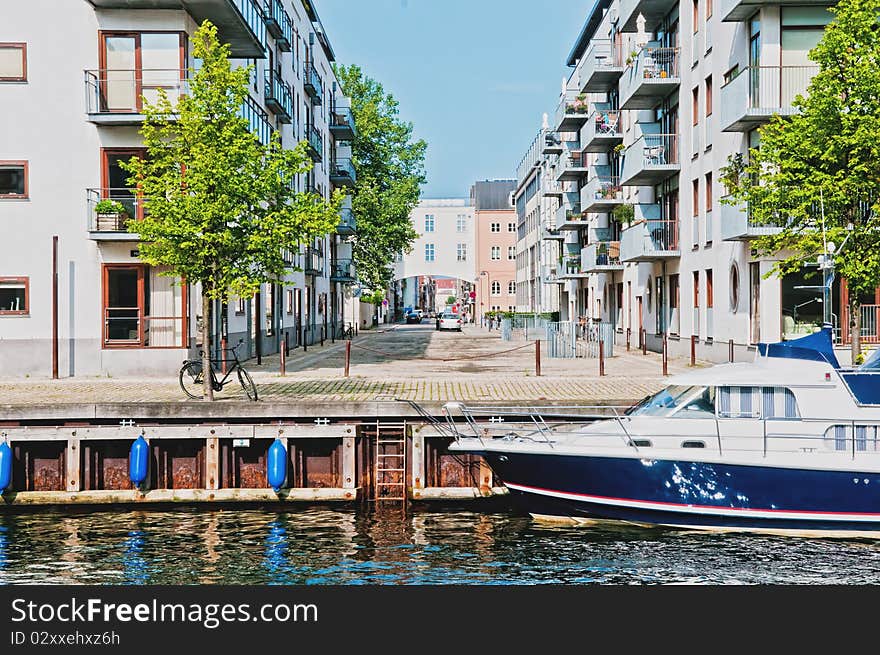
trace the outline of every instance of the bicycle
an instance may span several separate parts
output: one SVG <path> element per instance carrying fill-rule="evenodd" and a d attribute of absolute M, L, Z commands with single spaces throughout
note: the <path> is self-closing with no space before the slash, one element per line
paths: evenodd
<path fill-rule="evenodd" d="M 251 401 L 258 401 L 258 396 L 256 386 L 248 373 L 243 367 L 237 356 L 237 350 L 243 343 L 242 339 L 235 347 L 223 349 L 224 352 L 231 352 L 234 360 L 221 380 L 217 379 L 214 368 L 214 364 L 220 364 L 221 360 L 211 359 L 211 367 L 210 372 L 213 390 L 218 393 L 231 381 L 229 379 L 233 372 L 237 372 L 237 378 L 245 393 Z M 200 359 L 184 361 L 179 374 L 179 382 L 182 389 L 189 397 L 197 400 L 203 398 L 203 366 L 201 358 L 203 351 L 199 351 Z"/>
<path fill-rule="evenodd" d="M 345 339 L 352 340 L 354 337 L 354 328 L 353 324 L 349 323 L 346 328 L 342 330 L 340 339 Z"/>

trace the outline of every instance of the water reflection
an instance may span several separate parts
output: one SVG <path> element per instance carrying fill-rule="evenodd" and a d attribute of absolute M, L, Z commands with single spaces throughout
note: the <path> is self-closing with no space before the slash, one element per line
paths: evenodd
<path fill-rule="evenodd" d="M 536 523 L 518 516 L 466 512 L 370 513 L 323 509 L 275 512 L 259 510 L 178 508 L 166 511 L 106 511 L 71 514 L 59 513 L 0 513 L 0 583 L 169 584 L 326 584 L 693 583 L 880 584 L 880 547 L 873 541 L 816 540 L 647 529 L 609 523 L 585 528 Z"/>

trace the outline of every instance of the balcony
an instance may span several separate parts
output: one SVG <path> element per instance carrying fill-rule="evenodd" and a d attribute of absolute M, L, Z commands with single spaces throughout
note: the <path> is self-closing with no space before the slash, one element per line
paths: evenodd
<path fill-rule="evenodd" d="M 91 188 L 86 190 L 87 202 L 87 228 L 90 239 L 101 241 L 138 241 L 138 235 L 128 231 L 128 225 L 130 220 L 140 220 L 145 216 L 144 198 L 137 196 L 137 190 L 133 188 Z"/>
<path fill-rule="evenodd" d="M 606 166 L 593 166 L 595 174 L 589 178 L 587 183 L 580 191 L 580 202 L 583 212 L 608 212 L 624 202 L 623 191 L 618 177 L 609 175 L 610 167 Z"/>
<path fill-rule="evenodd" d="M 553 180 L 548 176 L 544 176 L 542 179 L 542 186 L 539 193 L 546 197 L 559 197 L 561 198 L 564 192 L 562 183 L 558 181 Z"/>
<path fill-rule="evenodd" d="M 263 10 L 266 27 L 268 31 L 274 38 L 276 44 L 280 50 L 287 52 L 291 51 L 293 39 L 293 25 L 290 17 L 284 8 L 281 0 L 264 0 Z"/>
<path fill-rule="evenodd" d="M 588 169 L 584 158 L 581 151 L 568 149 L 559 156 L 556 171 L 556 179 L 558 182 L 567 181 L 576 181 L 587 175 Z M 571 146 L 576 148 L 578 144 L 572 142 Z"/>
<path fill-rule="evenodd" d="M 279 77 L 275 71 L 271 70 L 265 70 L 265 101 L 267 108 L 275 114 L 278 122 L 285 123 L 291 123 L 293 114 L 293 103 L 291 90 L 289 85 Z"/>
<path fill-rule="evenodd" d="M 648 219 L 635 223 L 622 231 L 620 246 L 620 260 L 624 262 L 645 262 L 680 257 L 680 251 L 678 233 L 678 220 Z M 660 214 L 658 205 L 647 205 L 655 210 L 650 213 Z"/>
<path fill-rule="evenodd" d="M 555 129 L 556 132 L 574 132 L 578 131 L 588 118 L 589 106 L 585 94 L 578 94 L 572 91 L 568 91 L 560 102 L 556 112 Z"/>
<path fill-rule="evenodd" d="M 541 239 L 546 240 L 554 240 L 563 241 L 567 238 L 563 231 L 561 231 L 555 227 L 551 227 L 547 225 L 543 225 L 541 232 Z"/>
<path fill-rule="evenodd" d="M 329 175 L 330 180 L 335 186 L 339 187 L 343 186 L 348 187 L 354 186 L 356 179 L 356 173 L 351 159 L 338 159 L 333 162 L 330 168 Z"/>
<path fill-rule="evenodd" d="M 759 0 L 724 0 L 721 2 L 720 15 L 723 22 L 742 22 L 749 19 L 764 6 L 766 6 L 766 2 Z M 833 4 L 833 2 L 816 0 L 774 0 L 773 4 L 784 7 L 787 6 L 821 6 L 826 7 Z"/>
<path fill-rule="evenodd" d="M 355 267 L 352 259 L 335 259 L 332 263 L 331 273 L 330 278 L 331 282 L 352 283 L 356 281 Z"/>
<path fill-rule="evenodd" d="M 131 10 L 182 9 L 188 12 L 199 25 L 207 18 L 217 27 L 219 40 L 229 44 L 231 58 L 265 58 L 266 36 L 266 27 L 262 11 L 257 0 L 89 0 L 90 4 L 99 9 L 124 9 Z"/>
<path fill-rule="evenodd" d="M 250 129 L 254 134 L 261 144 L 266 145 L 270 142 L 273 129 L 268 120 L 268 115 L 249 95 L 242 105 L 241 112 L 241 116 L 248 121 Z"/>
<path fill-rule="evenodd" d="M 581 92 L 586 93 L 604 93 L 617 86 L 618 81 L 624 69 L 619 52 L 610 39 L 597 39 L 592 41 L 590 46 L 584 54 L 578 66 L 577 75 Z"/>
<path fill-rule="evenodd" d="M 582 134 L 583 151 L 594 153 L 604 153 L 623 141 L 623 137 L 620 127 L 620 111 L 612 108 L 609 103 L 594 103 L 594 110 L 590 115 Z"/>
<path fill-rule="evenodd" d="M 810 82 L 818 71 L 818 66 L 752 66 L 743 69 L 721 88 L 720 103 L 721 131 L 730 132 L 747 132 L 770 121 L 774 115 L 790 116 L 798 111 L 791 105 L 798 94 L 805 94 Z"/>
<path fill-rule="evenodd" d="M 323 91 L 322 82 L 320 77 L 312 62 L 307 61 L 304 67 L 304 89 L 311 99 L 314 105 L 321 105 L 322 101 Z"/>
<path fill-rule="evenodd" d="M 721 239 L 725 241 L 744 241 L 763 236 L 775 235 L 782 231 L 782 221 L 778 224 L 768 224 L 764 222 L 759 222 L 752 218 L 749 211 L 741 205 L 731 205 L 724 201 L 729 197 L 723 197 L 720 206 Z"/>
<path fill-rule="evenodd" d="M 337 140 L 348 141 L 353 140 L 356 134 L 356 127 L 354 117 L 350 107 L 340 107 L 334 106 L 330 113 L 330 119 L 329 130 Z"/>
<path fill-rule="evenodd" d="M 650 33 L 659 26 L 669 11 L 678 5 L 677 0 L 621 0 L 619 11 L 620 20 L 619 25 L 621 31 L 631 33 L 638 31 L 637 19 L 640 14 L 645 18 L 645 32 Z"/>
<path fill-rule="evenodd" d="M 344 236 L 350 236 L 356 234 L 356 222 L 352 207 L 342 207 L 340 211 L 340 221 L 336 229 L 337 234 Z"/>
<path fill-rule="evenodd" d="M 322 250 L 312 247 L 308 247 L 303 254 L 303 270 L 306 275 L 314 275 L 318 276 L 323 275 L 324 269 L 324 258 Z"/>
<path fill-rule="evenodd" d="M 581 210 L 578 192 L 565 192 L 562 203 L 556 210 L 555 217 L 556 229 L 560 231 L 571 230 L 576 230 L 586 226 L 587 222 Z"/>
<path fill-rule="evenodd" d="M 612 242 L 590 244 L 583 249 L 581 253 L 581 269 L 588 273 L 606 272 L 623 270 L 624 265 L 620 260 L 620 243 L 616 241 Z"/>
<path fill-rule="evenodd" d="M 90 122 L 100 125 L 140 125 L 144 120 L 143 108 L 145 104 L 156 104 L 162 90 L 174 108 L 180 97 L 188 92 L 187 71 L 176 69 L 122 70 L 114 69 L 84 70 L 87 115 Z"/>
<path fill-rule="evenodd" d="M 626 149 L 621 174 L 621 185 L 626 186 L 650 186 L 663 181 L 677 174 L 680 170 L 679 155 L 679 134 L 644 134 Z"/>
<path fill-rule="evenodd" d="M 547 130 L 544 134 L 544 145 L 542 149 L 542 154 L 547 155 L 560 155 L 563 151 L 562 141 L 560 135 L 553 131 Z"/>
<path fill-rule="evenodd" d="M 658 47 L 650 44 L 643 47 L 624 75 L 621 84 L 621 109 L 651 109 L 658 105 L 661 101 L 679 88 L 680 84 L 679 62 L 680 48 Z"/>
<path fill-rule="evenodd" d="M 315 163 L 321 162 L 323 158 L 323 138 L 320 132 L 312 125 L 308 125 L 306 129 L 309 154 Z"/>
<path fill-rule="evenodd" d="M 581 268 L 581 255 L 568 255 L 563 258 L 561 274 L 558 277 L 563 280 L 582 279 L 589 277 L 588 273 Z"/>

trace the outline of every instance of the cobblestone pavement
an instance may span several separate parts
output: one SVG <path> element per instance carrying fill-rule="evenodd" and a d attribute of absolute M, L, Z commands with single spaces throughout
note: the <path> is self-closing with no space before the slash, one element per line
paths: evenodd
<path fill-rule="evenodd" d="M 350 377 L 344 378 L 345 342 L 311 347 L 307 352 L 293 351 L 287 359 L 287 376 L 280 376 L 278 355 L 265 357 L 259 367 L 253 359 L 244 364 L 257 384 L 261 400 L 280 402 L 312 401 L 317 402 L 391 400 L 437 401 L 458 400 L 494 402 L 503 401 L 538 402 L 576 401 L 582 403 L 638 399 L 661 388 L 667 381 L 662 375 L 660 356 L 654 353 L 625 352 L 625 347 L 616 347 L 616 356 L 606 360 L 606 376 L 599 378 L 596 359 L 550 359 L 542 343 L 542 377 L 535 376 L 535 346 L 520 333 L 511 343 L 502 341 L 499 333 L 468 325 L 463 333 L 437 332 L 429 325 L 416 326 L 400 326 L 362 333 L 352 342 Z M 191 402 L 178 387 L 176 372 L 166 378 L 71 378 L 58 380 L 0 379 L 0 404 L 22 405 L 60 403 L 122 403 Z M 231 385 L 216 395 L 216 399 L 245 400 L 242 390 Z M 673 359 L 668 363 L 671 375 L 688 369 L 687 362 Z"/>

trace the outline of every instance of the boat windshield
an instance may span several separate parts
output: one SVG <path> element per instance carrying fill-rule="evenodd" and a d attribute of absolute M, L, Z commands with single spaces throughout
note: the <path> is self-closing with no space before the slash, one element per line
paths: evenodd
<path fill-rule="evenodd" d="M 685 386 L 673 385 L 652 396 L 646 398 L 625 412 L 629 415 L 652 416 L 669 416 L 673 415 L 677 418 L 700 418 L 713 417 L 715 413 L 714 404 L 714 388 L 701 386 Z"/>
<path fill-rule="evenodd" d="M 876 348 L 873 352 L 859 368 L 860 371 L 875 371 L 880 372 L 880 348 Z"/>

